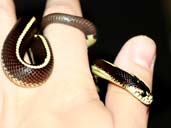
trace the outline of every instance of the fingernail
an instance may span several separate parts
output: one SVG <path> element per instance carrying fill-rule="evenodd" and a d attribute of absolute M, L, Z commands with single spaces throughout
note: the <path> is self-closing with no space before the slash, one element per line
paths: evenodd
<path fill-rule="evenodd" d="M 131 39 L 131 56 L 133 61 L 141 66 L 146 68 L 151 69 L 151 67 L 153 67 L 156 56 L 156 46 L 153 40 L 149 38 L 146 36 L 138 36 Z"/>

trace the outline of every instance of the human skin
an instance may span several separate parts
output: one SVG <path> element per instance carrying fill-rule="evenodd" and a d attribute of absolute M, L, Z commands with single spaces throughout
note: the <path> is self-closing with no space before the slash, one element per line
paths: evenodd
<path fill-rule="evenodd" d="M 100 100 L 90 71 L 88 60 L 86 41 L 83 33 L 75 28 L 59 24 L 52 24 L 45 28 L 44 35 L 48 38 L 54 54 L 54 68 L 52 74 L 46 83 L 39 87 L 30 89 L 16 86 L 8 80 L 4 74 L 1 65 L 0 74 L 0 127 L 3 128 L 75 128 L 146 128 L 148 120 L 148 106 L 146 106 L 140 102 L 126 91 L 112 84 L 109 84 L 106 96 L 106 101 L 104 105 Z M 144 81 L 149 88 L 152 89 L 152 82 L 153 70 L 156 53 L 156 47 L 153 40 L 145 36 L 137 36 L 127 41 L 118 54 L 114 62 L 119 67 L 129 72 L 134 74 Z M 16 21 L 15 8 L 12 0 L 0 0 L 0 48 L 1 48 L 6 37 L 12 27 Z M 44 14 L 45 15 L 55 12 L 60 12 L 80 16 L 82 16 L 80 5 L 78 0 L 47 0 L 46 8 Z"/>

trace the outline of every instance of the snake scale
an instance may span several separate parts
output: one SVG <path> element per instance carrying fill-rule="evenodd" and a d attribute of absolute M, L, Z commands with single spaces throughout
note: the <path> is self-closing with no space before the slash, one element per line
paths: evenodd
<path fill-rule="evenodd" d="M 92 45 L 96 42 L 96 27 L 89 21 L 81 17 L 60 13 L 54 13 L 46 16 L 42 18 L 41 24 L 37 21 L 36 17 L 24 17 L 19 19 L 13 28 L 8 35 L 4 43 L 2 50 L 2 66 L 5 73 L 8 78 L 15 84 L 21 87 L 35 87 L 39 86 L 47 80 L 51 74 L 53 67 L 54 62 L 53 57 L 52 51 L 48 41 L 45 36 L 43 36 L 42 32 L 44 28 L 50 24 L 54 23 L 58 23 L 68 25 L 76 28 L 81 30 L 85 35 L 87 42 L 88 47 Z M 152 96 L 149 89 L 145 85 L 145 84 L 136 77 L 120 69 L 108 62 L 104 60 L 97 60 L 92 67 L 92 72 L 94 75 L 109 81 L 125 89 L 129 92 L 135 97 L 143 103 L 147 105 L 151 104 L 152 100 Z M 27 54 L 29 62 L 24 59 Z"/>

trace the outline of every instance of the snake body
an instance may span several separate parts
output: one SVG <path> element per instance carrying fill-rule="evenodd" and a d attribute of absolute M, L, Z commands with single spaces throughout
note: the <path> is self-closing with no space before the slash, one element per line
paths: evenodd
<path fill-rule="evenodd" d="M 96 42 L 96 29 L 94 25 L 89 21 L 81 17 L 66 14 L 58 13 L 54 13 L 43 17 L 41 24 L 39 25 L 35 17 L 28 17 L 20 18 L 15 25 L 8 35 L 4 43 L 2 51 L 2 66 L 5 73 L 8 78 L 14 83 L 19 86 L 24 87 L 35 87 L 39 86 L 48 79 L 52 71 L 53 67 L 53 55 L 50 46 L 46 37 L 41 34 L 44 28 L 48 25 L 54 23 L 58 23 L 68 25 L 78 29 L 82 31 L 85 35 L 87 42 L 88 47 L 92 45 Z M 124 71 L 112 64 L 106 61 L 102 60 L 97 60 L 92 67 L 92 71 L 95 76 L 100 77 L 113 83 L 125 89 L 131 93 L 135 97 L 143 103 L 147 105 L 151 104 L 153 98 L 147 86 L 140 80 L 135 76 L 128 73 Z M 28 53 L 30 63 L 24 60 L 25 53 Z"/>
<path fill-rule="evenodd" d="M 53 64 L 53 59 L 52 52 L 48 43 L 44 36 L 40 35 L 38 32 L 38 24 L 35 17 L 25 17 L 20 19 L 19 19 L 13 28 L 8 35 L 4 43 L 4 45 L 2 51 L 2 63 L 4 71 L 8 78 L 14 83 L 19 86 L 26 87 L 34 87 L 38 86 L 44 82 L 49 76 L 52 70 Z M 30 64 L 25 61 L 24 60 L 24 56 L 27 51 L 31 48 L 32 43 L 39 43 L 39 45 L 42 41 L 41 45 L 44 49 L 45 53 L 42 53 L 39 57 L 42 61 L 43 62 L 39 63 Z"/>
<path fill-rule="evenodd" d="M 8 35 L 4 43 L 2 51 L 2 63 L 3 69 L 7 77 L 14 83 L 19 86 L 24 87 L 35 87 L 39 86 L 47 80 L 50 75 L 52 71 L 53 65 L 53 58 L 52 51 L 49 44 L 47 40 L 41 33 L 39 26 L 41 27 L 41 31 L 42 30 L 48 25 L 54 23 L 59 23 L 75 27 L 79 29 L 85 33 L 87 41 L 87 44 L 91 45 L 96 41 L 95 37 L 96 31 L 96 29 L 92 23 L 82 18 L 77 16 L 73 16 L 65 14 L 58 13 L 54 13 L 44 17 L 42 20 L 42 24 L 40 26 L 35 17 L 24 17 L 19 19 L 13 28 Z M 33 63 L 29 63 L 24 60 L 24 56 L 26 52 L 28 52 L 30 56 L 30 61 Z"/>

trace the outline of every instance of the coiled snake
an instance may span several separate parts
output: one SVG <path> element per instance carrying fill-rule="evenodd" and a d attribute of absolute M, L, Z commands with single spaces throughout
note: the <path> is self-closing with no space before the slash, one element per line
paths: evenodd
<path fill-rule="evenodd" d="M 43 17 L 42 21 L 40 26 L 35 17 L 28 17 L 20 18 L 15 25 L 8 35 L 4 43 L 2 51 L 2 66 L 5 73 L 8 78 L 15 84 L 22 87 L 35 87 L 39 86 L 48 79 L 52 71 L 53 67 L 53 56 L 52 51 L 48 42 L 46 38 L 42 34 L 42 30 L 48 25 L 52 23 L 59 23 L 69 25 L 79 29 L 84 32 L 87 42 L 87 46 L 93 45 L 96 41 L 96 29 L 94 25 L 89 21 L 81 17 L 66 14 L 58 13 L 54 13 Z M 120 69 L 108 62 L 104 60 L 97 60 L 92 67 L 92 71 L 94 75 L 100 77 L 109 81 L 127 90 L 140 101 L 145 104 L 151 104 L 152 100 L 152 96 L 147 86 L 141 81 L 136 77 Z M 29 62 L 24 59 L 26 54 L 26 52 L 30 61 Z"/>

